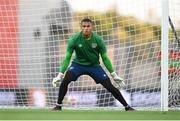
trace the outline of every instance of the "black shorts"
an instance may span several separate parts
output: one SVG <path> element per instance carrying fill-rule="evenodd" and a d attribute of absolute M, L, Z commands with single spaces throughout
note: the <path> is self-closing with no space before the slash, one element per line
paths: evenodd
<path fill-rule="evenodd" d="M 106 73 L 100 65 L 96 66 L 86 66 L 75 63 L 72 63 L 68 70 L 69 71 L 74 73 L 75 75 L 76 76 L 74 81 L 76 81 L 77 78 L 82 75 L 88 75 L 94 79 L 96 83 L 99 83 L 100 81 L 107 80 L 109 79 L 108 75 Z"/>

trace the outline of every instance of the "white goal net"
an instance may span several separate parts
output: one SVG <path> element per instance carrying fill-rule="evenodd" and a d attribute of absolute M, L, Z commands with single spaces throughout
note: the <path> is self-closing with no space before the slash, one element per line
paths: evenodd
<path fill-rule="evenodd" d="M 56 105 L 58 94 L 58 88 L 54 88 L 51 83 L 53 77 L 57 76 L 60 65 L 65 55 L 68 38 L 75 32 L 80 31 L 80 22 L 82 18 L 87 17 L 91 18 L 95 24 L 94 29 L 103 39 L 106 45 L 108 51 L 108 55 L 112 62 L 116 72 L 125 79 L 126 85 L 121 89 L 112 79 L 112 82 L 122 93 L 128 103 L 132 106 L 138 109 L 153 110 L 160 110 L 162 105 L 161 96 L 162 89 L 161 88 L 162 83 L 161 74 L 165 71 L 161 69 L 162 53 L 162 29 L 169 29 L 168 38 L 169 43 L 168 54 L 168 103 L 169 109 L 180 109 L 180 42 L 179 38 L 180 28 L 180 1 L 178 0 L 116 0 L 0 0 L 0 107 L 35 107 L 48 108 Z M 70 84 L 66 95 L 63 102 L 65 108 L 94 108 L 123 109 L 122 105 L 105 89 L 101 85 L 97 84 L 88 76 L 81 76 L 77 81 Z M 166 2 L 169 7 L 169 21 L 166 27 L 162 25 L 162 2 Z"/>
<path fill-rule="evenodd" d="M 179 37 L 180 33 L 180 26 L 178 22 L 179 21 L 179 17 L 180 13 L 174 11 L 178 11 L 178 7 L 179 1 L 175 0 L 173 0 L 169 5 L 169 22 L 170 26 L 169 37 L 169 71 L 168 77 L 169 75 L 169 87 L 168 91 L 169 91 L 168 101 L 169 107 L 175 108 L 179 108 L 180 106 L 180 41 Z"/>

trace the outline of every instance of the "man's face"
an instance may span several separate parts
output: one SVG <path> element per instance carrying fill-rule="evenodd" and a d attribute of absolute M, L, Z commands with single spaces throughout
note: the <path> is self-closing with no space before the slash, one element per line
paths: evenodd
<path fill-rule="evenodd" d="M 84 36 L 88 36 L 91 35 L 92 30 L 92 26 L 91 22 L 82 22 L 81 25 L 82 32 Z"/>

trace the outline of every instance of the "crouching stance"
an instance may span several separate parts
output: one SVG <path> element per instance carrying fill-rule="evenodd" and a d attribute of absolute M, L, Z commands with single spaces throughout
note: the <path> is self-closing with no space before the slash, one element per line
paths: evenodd
<path fill-rule="evenodd" d="M 107 56 L 106 48 L 104 43 L 101 37 L 96 33 L 92 31 L 93 24 L 91 20 L 87 18 L 84 18 L 81 22 L 81 32 L 76 33 L 68 40 L 68 44 L 66 54 L 62 64 L 61 63 L 60 71 L 57 77 L 54 78 L 52 83 L 55 88 L 61 80 L 62 81 L 59 90 L 58 100 L 56 105 L 52 110 L 52 111 L 61 110 L 62 108 L 62 102 L 67 92 L 70 82 L 75 81 L 82 75 L 88 75 L 94 79 L 96 83 L 100 83 L 105 88 L 124 106 L 126 111 L 133 111 L 134 109 L 127 104 L 120 91 L 115 87 L 112 84 L 109 77 L 100 65 L 99 57 L 100 55 L 102 59 L 104 64 L 114 80 L 115 81 L 119 83 L 124 84 L 124 80 L 116 74 L 113 68 L 109 58 Z M 69 68 L 68 69 L 73 52 L 75 52 L 75 58 L 73 59 L 71 64 Z"/>

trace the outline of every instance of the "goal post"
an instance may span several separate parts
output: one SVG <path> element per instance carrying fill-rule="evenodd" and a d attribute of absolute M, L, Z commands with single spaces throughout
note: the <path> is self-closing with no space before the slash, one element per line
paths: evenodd
<path fill-rule="evenodd" d="M 162 71 L 161 76 L 161 110 L 164 111 L 168 111 L 168 81 L 169 83 L 168 76 L 168 54 L 169 56 L 168 51 L 168 32 L 169 34 L 168 30 L 169 28 L 168 26 L 169 24 L 168 19 L 169 21 L 168 17 L 169 13 L 168 0 L 162 0 L 162 25 L 161 29 L 162 33 L 161 46 L 161 73 Z"/>
<path fill-rule="evenodd" d="M 177 39 L 180 33 L 179 16 L 179 8 L 180 2 L 177 0 L 140 0 L 136 1 L 132 0 L 54 0 L 1 0 L 0 3 L 0 108 L 6 108 L 11 107 L 16 108 L 20 107 L 49 108 L 56 104 L 58 95 L 58 88 L 54 88 L 51 83 L 53 78 L 57 75 L 66 52 L 67 42 L 68 38 L 75 32 L 80 31 L 80 21 L 85 17 L 91 18 L 94 23 L 93 30 L 99 34 L 103 39 L 107 48 L 107 52 L 108 56 L 112 62 L 114 68 L 118 75 L 125 79 L 125 86 L 122 88 L 111 79 L 112 82 L 122 93 L 128 103 L 135 108 L 139 110 L 158 110 L 167 111 L 172 109 L 175 110 L 180 108 L 180 53 Z M 91 77 L 84 75 L 75 82 L 70 83 L 67 93 L 63 101 L 63 107 L 73 109 L 79 108 L 82 109 L 124 109 L 120 103 L 106 90 L 100 85 L 95 83 Z M 102 66 L 110 77 L 111 77 L 101 60 Z M 170 15 L 171 23 L 167 20 Z"/>

